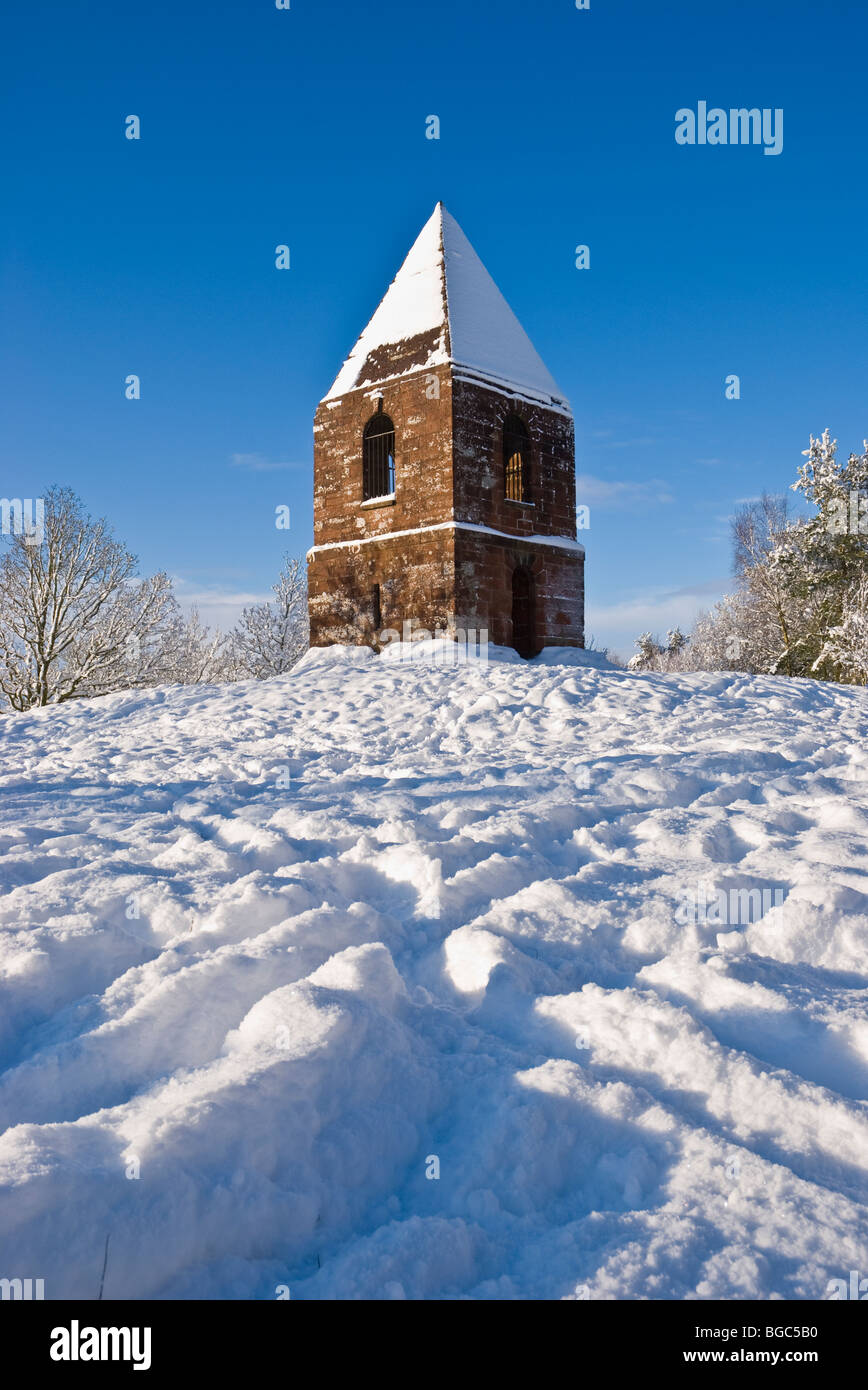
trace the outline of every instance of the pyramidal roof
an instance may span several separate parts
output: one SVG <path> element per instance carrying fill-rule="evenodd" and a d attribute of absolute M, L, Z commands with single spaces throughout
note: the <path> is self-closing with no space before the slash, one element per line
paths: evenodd
<path fill-rule="evenodd" d="M 448 364 L 498 385 L 567 410 L 568 404 L 521 325 L 455 220 L 439 202 L 416 240 L 381 303 L 352 350 L 325 399 L 334 399 L 356 388 L 376 385 L 424 368 Z"/>

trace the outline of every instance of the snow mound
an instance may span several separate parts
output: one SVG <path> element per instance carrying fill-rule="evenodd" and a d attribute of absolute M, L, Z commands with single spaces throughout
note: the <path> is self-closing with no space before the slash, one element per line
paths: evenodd
<path fill-rule="evenodd" d="M 868 968 L 866 691 L 783 678 L 626 673 L 593 653 L 552 649 L 530 663 L 502 650 L 449 666 L 430 642 L 405 661 L 352 647 L 311 651 L 291 675 L 267 683 L 134 691 L 8 718 L 0 783 L 0 1277 L 45 1277 L 47 1297 L 96 1297 L 109 1235 L 105 1298 L 274 1298 L 283 1284 L 298 1298 L 824 1298 L 829 1280 L 868 1269 Z"/>
<path fill-rule="evenodd" d="M 309 649 L 294 668 L 293 675 L 315 668 L 328 668 L 346 664 L 365 664 L 372 660 L 403 663 L 419 661 L 449 667 L 469 661 L 483 664 L 492 661 L 515 666 L 571 666 L 604 670 L 618 670 L 603 652 L 567 647 L 548 647 L 528 662 L 513 649 L 489 643 L 480 645 L 474 632 L 474 639 L 466 644 L 447 638 L 420 637 L 406 642 L 399 640 L 388 643 L 379 655 L 370 647 L 335 644 L 326 647 Z"/>

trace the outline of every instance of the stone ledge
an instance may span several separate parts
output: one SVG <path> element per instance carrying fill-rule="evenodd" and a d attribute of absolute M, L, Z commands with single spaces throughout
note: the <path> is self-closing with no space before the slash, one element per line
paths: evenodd
<path fill-rule="evenodd" d="M 375 509 L 381 507 L 392 506 L 396 504 L 396 494 L 393 493 L 382 497 L 369 499 L 360 504 L 362 510 Z"/>

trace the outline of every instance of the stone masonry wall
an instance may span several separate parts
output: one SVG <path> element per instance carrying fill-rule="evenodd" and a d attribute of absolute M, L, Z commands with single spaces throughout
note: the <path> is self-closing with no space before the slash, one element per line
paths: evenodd
<path fill-rule="evenodd" d="M 402 631 L 404 622 L 409 620 L 414 628 L 446 628 L 455 614 L 455 587 L 454 532 L 450 529 L 442 529 L 319 551 L 309 560 L 308 572 L 311 645 L 318 646 L 336 643 L 378 646 L 376 632 L 388 629 Z M 379 585 L 380 624 L 375 626 L 375 585 Z"/>
<path fill-rule="evenodd" d="M 574 429 L 571 417 L 492 388 L 464 381 L 458 377 L 453 384 L 454 454 L 454 505 L 456 519 L 482 524 L 516 535 L 543 534 L 575 538 L 575 492 Z M 520 417 L 530 433 L 530 502 L 514 502 L 504 496 L 503 423 L 511 412 Z"/>
<path fill-rule="evenodd" d="M 584 643 L 584 558 L 582 554 L 535 542 L 507 539 L 459 530 L 456 535 L 456 626 L 463 628 L 488 628 L 490 642 L 505 646 L 514 645 L 512 618 L 512 575 L 522 565 L 530 571 L 535 599 L 535 643 L 537 650 L 550 645 L 582 647 Z"/>
<path fill-rule="evenodd" d="M 583 557 L 581 552 L 521 539 L 535 533 L 575 539 L 575 494 L 573 428 L 570 417 L 487 386 L 454 378 L 451 366 L 411 374 L 371 390 L 357 390 L 318 406 L 315 422 L 314 479 L 314 549 L 308 566 L 311 643 L 315 646 L 336 643 L 376 645 L 376 626 L 400 630 L 405 620 L 430 631 L 449 626 L 487 630 L 491 642 L 512 646 L 512 574 L 519 564 L 530 570 L 535 596 L 535 645 L 583 645 Z M 365 504 L 362 500 L 362 441 L 365 425 L 380 406 L 395 425 L 396 492 L 393 500 Z M 530 433 L 531 503 L 514 503 L 504 498 L 503 421 L 508 413 L 520 414 Z M 514 539 L 446 526 L 453 520 L 504 532 Z"/>
<path fill-rule="evenodd" d="M 325 401 L 317 409 L 314 426 L 314 545 L 318 545 L 436 524 L 452 517 L 452 393 L 450 368 L 440 367 L 402 378 L 372 390 L 356 390 L 335 401 Z M 381 395 L 383 412 L 392 419 L 395 429 L 396 497 L 394 503 L 369 505 L 362 504 L 362 441 L 365 425 L 377 411 Z"/>

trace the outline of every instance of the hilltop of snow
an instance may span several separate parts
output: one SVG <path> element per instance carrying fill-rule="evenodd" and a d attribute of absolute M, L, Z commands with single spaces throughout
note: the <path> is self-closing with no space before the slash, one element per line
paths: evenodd
<path fill-rule="evenodd" d="M 446 667 L 431 650 L 406 663 L 355 648 L 312 652 L 289 677 L 235 686 L 162 688 L 73 703 L 3 720 L 0 946 L 0 1277 L 44 1277 L 46 1297 L 97 1297 L 108 1242 L 104 1298 L 294 1298 L 824 1298 L 829 1280 L 868 1270 L 867 692 L 818 682 L 724 674 L 630 674 L 586 653 L 554 651 L 531 663 L 490 649 L 491 660 Z"/>

